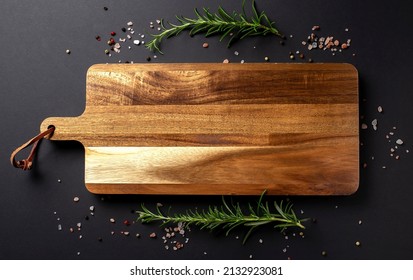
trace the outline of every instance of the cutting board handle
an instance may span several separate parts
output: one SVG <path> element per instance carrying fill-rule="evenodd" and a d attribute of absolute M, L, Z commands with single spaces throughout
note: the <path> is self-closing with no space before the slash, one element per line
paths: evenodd
<path fill-rule="evenodd" d="M 55 128 L 53 135 L 48 139 L 53 140 L 81 140 L 76 137 L 77 135 L 81 136 L 82 131 L 77 131 L 73 129 L 74 127 L 78 128 L 78 125 L 75 125 L 77 122 L 78 124 L 81 117 L 49 117 L 42 122 L 40 126 L 40 131 L 46 131 L 49 127 L 54 126 Z"/>

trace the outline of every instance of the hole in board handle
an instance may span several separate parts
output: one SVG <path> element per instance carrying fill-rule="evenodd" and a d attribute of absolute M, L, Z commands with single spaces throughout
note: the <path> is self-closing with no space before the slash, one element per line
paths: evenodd
<path fill-rule="evenodd" d="M 48 125 L 47 128 L 47 130 L 52 129 L 52 132 L 48 135 L 48 139 L 49 139 L 53 136 L 54 132 L 56 129 L 57 128 L 53 125 Z"/>

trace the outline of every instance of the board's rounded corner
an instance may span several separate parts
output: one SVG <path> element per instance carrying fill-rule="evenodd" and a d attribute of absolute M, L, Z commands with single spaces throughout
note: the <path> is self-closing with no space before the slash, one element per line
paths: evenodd
<path fill-rule="evenodd" d="M 85 183 L 85 186 L 87 190 L 88 191 L 93 194 L 98 195 L 103 193 L 98 191 L 100 189 L 96 187 L 96 184 L 93 184 Z"/>
<path fill-rule="evenodd" d="M 356 75 L 358 76 L 359 74 L 359 72 L 355 65 L 351 63 L 346 63 L 348 62 L 342 64 L 347 66 L 345 67 L 348 67 L 351 72 L 352 70 L 355 74 Z"/>
<path fill-rule="evenodd" d="M 96 64 L 94 64 L 90 66 L 89 67 L 86 72 L 86 76 L 87 75 L 91 72 L 96 71 L 96 69 L 101 67 L 103 67 L 101 66 L 106 64 L 98 63 Z"/>
<path fill-rule="evenodd" d="M 348 196 L 356 195 L 360 187 L 360 185 L 358 181 L 357 183 L 356 183 L 350 187 L 347 193 L 344 194 Z"/>

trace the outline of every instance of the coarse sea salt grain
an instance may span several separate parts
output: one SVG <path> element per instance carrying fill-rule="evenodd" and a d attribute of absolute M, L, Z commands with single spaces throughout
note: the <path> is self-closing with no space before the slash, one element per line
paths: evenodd
<path fill-rule="evenodd" d="M 371 123 L 373 127 L 374 130 L 377 130 L 377 125 L 378 123 L 377 119 L 373 119 Z"/>

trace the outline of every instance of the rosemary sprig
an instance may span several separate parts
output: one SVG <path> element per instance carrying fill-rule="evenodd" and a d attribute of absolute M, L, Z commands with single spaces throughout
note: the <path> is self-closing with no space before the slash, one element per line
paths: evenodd
<path fill-rule="evenodd" d="M 239 203 L 230 205 L 222 198 L 223 205 L 210 207 L 206 210 L 201 211 L 195 210 L 189 210 L 182 214 L 166 215 L 162 213 L 158 206 L 155 211 L 151 211 L 142 204 L 141 206 L 142 210 L 137 212 L 139 216 L 137 220 L 143 223 L 148 223 L 156 221 L 162 221 L 162 226 L 171 223 L 177 223 L 182 222 L 186 226 L 193 225 L 200 226 L 201 229 L 207 229 L 212 230 L 220 227 L 226 230 L 226 236 L 235 228 L 239 226 L 245 226 L 249 228 L 244 238 L 243 243 L 245 243 L 253 230 L 259 226 L 274 223 L 274 228 L 278 228 L 282 231 L 288 227 L 294 227 L 305 228 L 301 223 L 307 219 L 298 219 L 292 208 L 292 204 L 288 203 L 284 205 L 282 201 L 278 205 L 274 200 L 273 204 L 275 211 L 271 210 L 268 202 L 262 202 L 265 191 L 258 200 L 255 210 L 249 203 L 247 214 L 242 210 Z"/>
<path fill-rule="evenodd" d="M 192 36 L 199 33 L 205 33 L 205 37 L 220 33 L 220 41 L 229 36 L 231 37 L 226 47 L 230 47 L 234 40 L 244 38 L 250 36 L 273 34 L 278 36 L 282 36 L 281 34 L 275 26 L 275 23 L 270 21 L 267 15 L 263 12 L 259 13 L 256 9 L 254 0 L 252 2 L 252 15 L 249 20 L 245 12 L 245 0 L 242 1 L 242 13 L 238 13 L 234 11 L 231 15 L 221 7 L 218 7 L 218 13 L 211 13 L 208 8 L 203 8 L 204 15 L 202 14 L 196 9 L 194 10 L 197 18 L 193 19 L 181 16 L 176 16 L 176 18 L 179 22 L 179 24 L 174 24 L 170 23 L 168 28 L 161 20 L 161 33 L 151 36 L 154 38 L 145 44 L 145 45 L 149 50 L 161 53 L 160 46 L 161 42 L 164 38 L 168 38 L 179 35 L 183 30 L 190 30 L 188 35 Z"/>

